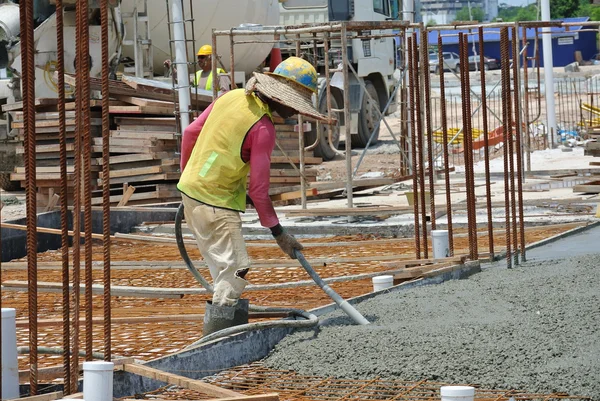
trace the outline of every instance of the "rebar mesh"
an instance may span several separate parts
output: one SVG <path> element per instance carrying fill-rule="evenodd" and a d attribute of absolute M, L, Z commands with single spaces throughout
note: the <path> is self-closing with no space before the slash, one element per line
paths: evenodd
<path fill-rule="evenodd" d="M 440 400 L 440 387 L 448 384 L 426 380 L 411 381 L 377 378 L 357 380 L 303 375 L 293 371 L 270 369 L 260 362 L 256 362 L 249 365 L 243 365 L 203 378 L 206 382 L 247 395 L 254 395 L 278 392 L 281 401 L 329 401 L 364 400 L 381 401 L 404 400 Z M 544 394 L 528 393 L 516 390 L 494 390 L 478 388 L 476 384 L 462 383 L 476 387 L 475 401 L 501 401 L 542 400 L 546 401 L 557 400 L 590 400 L 586 397 L 572 396 L 562 393 Z M 209 398 L 199 392 L 181 389 L 177 390 L 171 385 L 142 395 L 144 399 L 167 400 L 196 400 Z M 192 371 L 175 371 L 174 373 L 186 375 Z"/>

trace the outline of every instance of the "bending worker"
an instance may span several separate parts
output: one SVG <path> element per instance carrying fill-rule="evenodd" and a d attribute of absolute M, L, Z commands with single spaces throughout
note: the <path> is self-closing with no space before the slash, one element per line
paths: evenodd
<path fill-rule="evenodd" d="M 247 283 L 245 277 L 249 270 L 250 262 L 242 235 L 240 212 L 244 212 L 248 200 L 256 209 L 262 226 L 270 230 L 281 250 L 289 256 L 295 259 L 294 251 L 303 249 L 302 245 L 281 226 L 269 196 L 271 154 L 275 145 L 275 130 L 272 118 L 273 111 L 285 119 L 297 113 L 309 116 L 319 120 L 328 120 L 314 108 L 311 98 L 317 87 L 317 74 L 311 63 L 296 57 L 290 57 L 279 64 L 273 73 L 255 73 L 245 88 L 232 90 L 218 98 L 184 131 L 181 149 L 181 164 L 182 174 L 177 188 L 182 192 L 186 223 L 196 238 L 199 249 L 210 270 L 214 288 L 211 308 L 236 306 Z M 247 196 L 247 178 L 250 172 L 249 192 Z"/>
<path fill-rule="evenodd" d="M 212 62 L 212 46 L 208 45 L 203 45 L 199 50 L 197 54 L 197 58 L 199 69 L 194 78 L 193 85 L 198 88 L 211 91 L 213 89 Z M 231 81 L 229 76 L 224 69 L 217 67 L 217 72 L 218 78 L 217 82 L 218 86 L 218 91 L 223 92 L 229 91 L 231 88 Z"/>

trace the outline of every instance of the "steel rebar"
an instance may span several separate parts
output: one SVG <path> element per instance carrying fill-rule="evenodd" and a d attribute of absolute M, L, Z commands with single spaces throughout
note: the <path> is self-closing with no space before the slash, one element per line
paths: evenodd
<path fill-rule="evenodd" d="M 77 4 L 83 8 L 81 15 L 81 42 L 77 48 L 81 53 L 81 68 L 78 64 L 77 73 L 82 75 L 82 89 L 81 96 L 82 114 L 83 160 L 82 164 L 83 168 L 84 228 L 85 264 L 85 325 L 86 329 L 85 338 L 86 361 L 92 361 L 93 337 L 93 331 L 92 322 L 93 312 L 92 289 L 93 280 L 92 273 L 92 218 L 91 195 L 91 139 L 90 108 L 90 90 L 89 75 L 90 63 L 88 55 L 89 53 L 89 37 L 88 0 L 79 0 Z"/>
<path fill-rule="evenodd" d="M 508 28 L 502 28 L 500 38 L 501 60 L 502 92 L 502 111 L 503 119 L 502 123 L 503 129 L 503 146 L 504 178 L 505 212 L 506 258 L 508 268 L 512 268 L 511 241 L 510 213 L 511 211 L 510 207 L 509 168 L 509 145 L 510 137 L 509 133 L 511 129 L 509 122 L 507 98 L 510 99 L 510 76 L 506 73 L 510 74 L 509 53 L 509 47 Z"/>
<path fill-rule="evenodd" d="M 508 109 L 507 110 L 508 122 L 510 135 L 508 144 L 509 146 L 509 164 L 510 186 L 511 208 L 511 221 L 513 245 L 514 252 L 513 253 L 513 261 L 515 265 L 519 265 L 519 253 L 516 210 L 516 194 L 514 170 L 514 138 L 515 132 L 513 128 L 514 127 L 512 97 L 512 90 L 511 83 L 515 77 L 511 77 L 511 70 L 509 69 L 507 73 L 509 79 L 508 83 L 507 100 Z M 513 57 L 518 57 L 518 50 L 513 48 L 512 49 Z M 511 41 L 509 38 L 509 46 L 511 45 Z"/>
<path fill-rule="evenodd" d="M 65 95 L 64 80 L 64 33 L 63 4 L 62 0 L 56 0 L 57 57 L 58 112 L 59 122 L 59 149 L 60 183 L 61 239 L 62 281 L 62 299 L 63 339 L 62 343 L 63 349 L 63 373 L 64 391 L 66 395 L 70 394 L 71 387 L 70 352 L 70 328 L 69 255 L 68 214 L 68 187 L 67 164 L 66 135 Z"/>
<path fill-rule="evenodd" d="M 411 132 L 411 152 L 413 156 L 412 170 L 413 186 L 413 201 L 414 223 L 415 253 L 416 260 L 421 258 L 421 246 L 419 214 L 418 183 L 418 174 L 417 163 L 418 159 L 416 149 L 417 149 L 416 138 L 416 127 L 414 123 L 415 119 L 415 95 L 414 74 L 415 76 L 414 64 L 413 45 L 412 47 L 413 38 L 409 35 L 407 39 L 408 47 L 406 54 L 408 60 L 407 69 L 408 67 L 410 86 L 410 106 L 409 113 L 413 128 Z"/>
<path fill-rule="evenodd" d="M 468 97 L 468 92 L 470 88 L 468 84 L 468 51 L 465 36 L 462 32 L 459 35 L 459 55 L 460 65 L 461 101 L 463 132 L 463 151 L 465 174 L 465 185 L 467 213 L 467 227 L 469 247 L 469 256 L 472 261 L 475 257 L 473 240 L 472 215 L 473 207 L 472 209 L 473 198 L 471 190 L 471 182 L 470 178 L 471 170 L 469 167 L 471 163 L 471 157 L 472 153 L 469 145 L 471 137 L 469 123 L 470 110 Z"/>
<path fill-rule="evenodd" d="M 463 107 L 466 107 L 466 121 L 468 129 L 467 131 L 465 144 L 466 142 L 468 149 L 467 156 L 468 154 L 469 163 L 465 166 L 465 170 L 469 172 L 469 182 L 468 193 L 470 193 L 470 200 L 469 205 L 471 209 L 471 219 L 470 226 L 472 241 L 472 260 L 478 260 L 478 239 L 477 230 L 476 203 L 474 173 L 473 140 L 473 131 L 472 120 L 473 116 L 471 98 L 470 71 L 470 65 L 468 59 L 468 53 L 469 37 L 465 35 L 463 36 L 464 46 L 464 56 L 466 64 L 465 73 L 465 97 L 463 103 Z"/>
<path fill-rule="evenodd" d="M 514 106 L 516 146 L 516 164 L 517 186 L 518 217 L 519 221 L 519 229 L 520 249 L 523 262 L 526 256 L 525 241 L 523 198 L 522 192 L 523 190 L 522 159 L 521 122 L 520 94 L 519 57 L 517 56 L 513 62 L 514 80 Z M 518 54 L 517 28 L 514 29 L 513 36 L 513 54 Z"/>
<path fill-rule="evenodd" d="M 433 155 L 433 136 L 431 118 L 431 91 L 429 65 L 428 44 L 428 38 L 427 31 L 423 28 L 420 33 L 421 35 L 421 48 L 420 52 L 421 58 L 421 63 L 423 71 L 424 83 L 423 81 L 424 88 L 425 116 L 425 120 L 427 139 L 427 153 L 429 169 L 430 204 L 430 215 L 431 229 L 436 230 L 435 205 L 435 169 Z"/>
<path fill-rule="evenodd" d="M 103 323 L 104 341 L 104 361 L 111 361 L 111 285 L 111 279 L 110 264 L 111 258 L 110 249 L 111 245 L 110 234 L 110 168 L 109 161 L 110 151 L 109 100 L 109 53 L 108 49 L 109 45 L 108 40 L 108 0 L 101 0 L 101 36 L 102 58 L 102 86 L 101 90 L 102 98 L 102 197 L 103 223 L 103 295 L 104 319 Z"/>
<path fill-rule="evenodd" d="M 449 256 L 453 256 L 454 254 L 453 232 L 452 213 L 452 204 L 450 188 L 449 152 L 448 145 L 448 137 L 446 105 L 444 74 L 443 64 L 441 64 L 443 59 L 443 48 L 442 37 L 438 34 L 438 60 L 440 79 L 440 108 L 442 129 L 443 145 L 444 169 L 445 183 L 447 223 L 449 247 Z"/>
<path fill-rule="evenodd" d="M 26 234 L 27 252 L 28 296 L 29 342 L 31 351 L 29 356 L 30 394 L 35 396 L 38 392 L 38 331 L 37 320 L 38 316 L 37 299 L 37 224 L 36 165 L 35 110 L 35 63 L 34 54 L 35 48 L 33 18 L 34 7 L 33 0 L 27 0 L 20 3 L 20 26 L 21 38 L 23 106 L 25 165 L 25 172 L 27 185 L 26 190 L 26 220 L 27 230 Z"/>
<path fill-rule="evenodd" d="M 421 219 L 422 223 L 423 252 L 424 258 L 428 258 L 427 222 L 425 188 L 423 144 L 422 100 L 421 94 L 423 89 L 421 85 L 423 80 L 419 76 L 423 71 L 419 67 L 419 53 L 417 41 L 417 33 L 413 31 L 413 67 L 415 71 L 415 78 L 414 82 L 415 88 L 415 101 L 416 127 L 413 131 L 416 139 L 418 160 L 417 164 L 418 168 L 419 191 L 413 195 L 420 196 Z M 430 190 L 430 197 L 432 195 Z"/>
<path fill-rule="evenodd" d="M 80 288 L 80 245 L 81 239 L 80 235 L 81 217 L 81 143 L 82 121 L 81 109 L 82 105 L 82 87 L 81 83 L 82 79 L 81 74 L 75 74 L 76 86 L 76 109 L 75 113 L 76 119 L 76 125 L 74 137 L 74 196 L 73 219 L 73 274 L 72 282 L 73 288 Z M 71 372 L 72 376 L 71 381 L 71 393 L 77 392 L 79 365 L 79 334 L 80 324 L 79 320 L 80 310 L 80 291 L 73 290 L 72 293 L 72 307 L 73 311 L 72 316 L 72 351 L 71 355 L 72 361 Z M 76 10 L 76 46 L 81 40 L 81 7 L 77 3 Z M 80 52 L 76 52 L 76 62 L 78 66 L 81 65 L 81 56 Z"/>
<path fill-rule="evenodd" d="M 494 260 L 493 222 L 492 217 L 491 186 L 490 171 L 489 138 L 487 114 L 487 99 L 485 73 L 484 42 L 483 27 L 479 27 L 479 44 L 481 90 L 482 94 L 481 98 L 482 102 L 482 120 L 484 140 L 484 157 L 486 189 L 486 203 L 488 226 L 488 236 L 489 254 L 490 262 Z"/>

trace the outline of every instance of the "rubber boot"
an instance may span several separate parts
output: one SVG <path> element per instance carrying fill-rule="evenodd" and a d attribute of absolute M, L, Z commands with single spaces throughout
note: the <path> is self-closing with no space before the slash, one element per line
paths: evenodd
<path fill-rule="evenodd" d="M 245 299 L 239 299 L 235 306 L 217 306 L 212 304 L 212 301 L 207 301 L 206 306 L 204 319 L 203 334 L 205 336 L 227 328 L 248 323 L 249 311 L 249 300 Z"/>

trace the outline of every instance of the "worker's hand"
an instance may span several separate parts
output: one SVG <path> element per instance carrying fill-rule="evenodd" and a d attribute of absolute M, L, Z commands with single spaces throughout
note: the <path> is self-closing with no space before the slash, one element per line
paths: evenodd
<path fill-rule="evenodd" d="M 303 246 L 297 241 L 295 237 L 291 235 L 284 231 L 283 233 L 275 237 L 277 243 L 284 253 L 288 254 L 292 259 L 296 259 L 295 255 L 294 250 L 302 250 Z"/>
<path fill-rule="evenodd" d="M 284 253 L 285 253 L 293 259 L 297 259 L 296 258 L 294 250 L 302 250 L 303 246 L 297 241 L 295 237 L 286 232 L 279 224 L 271 228 L 272 233 L 275 238 L 277 243 Z"/>

